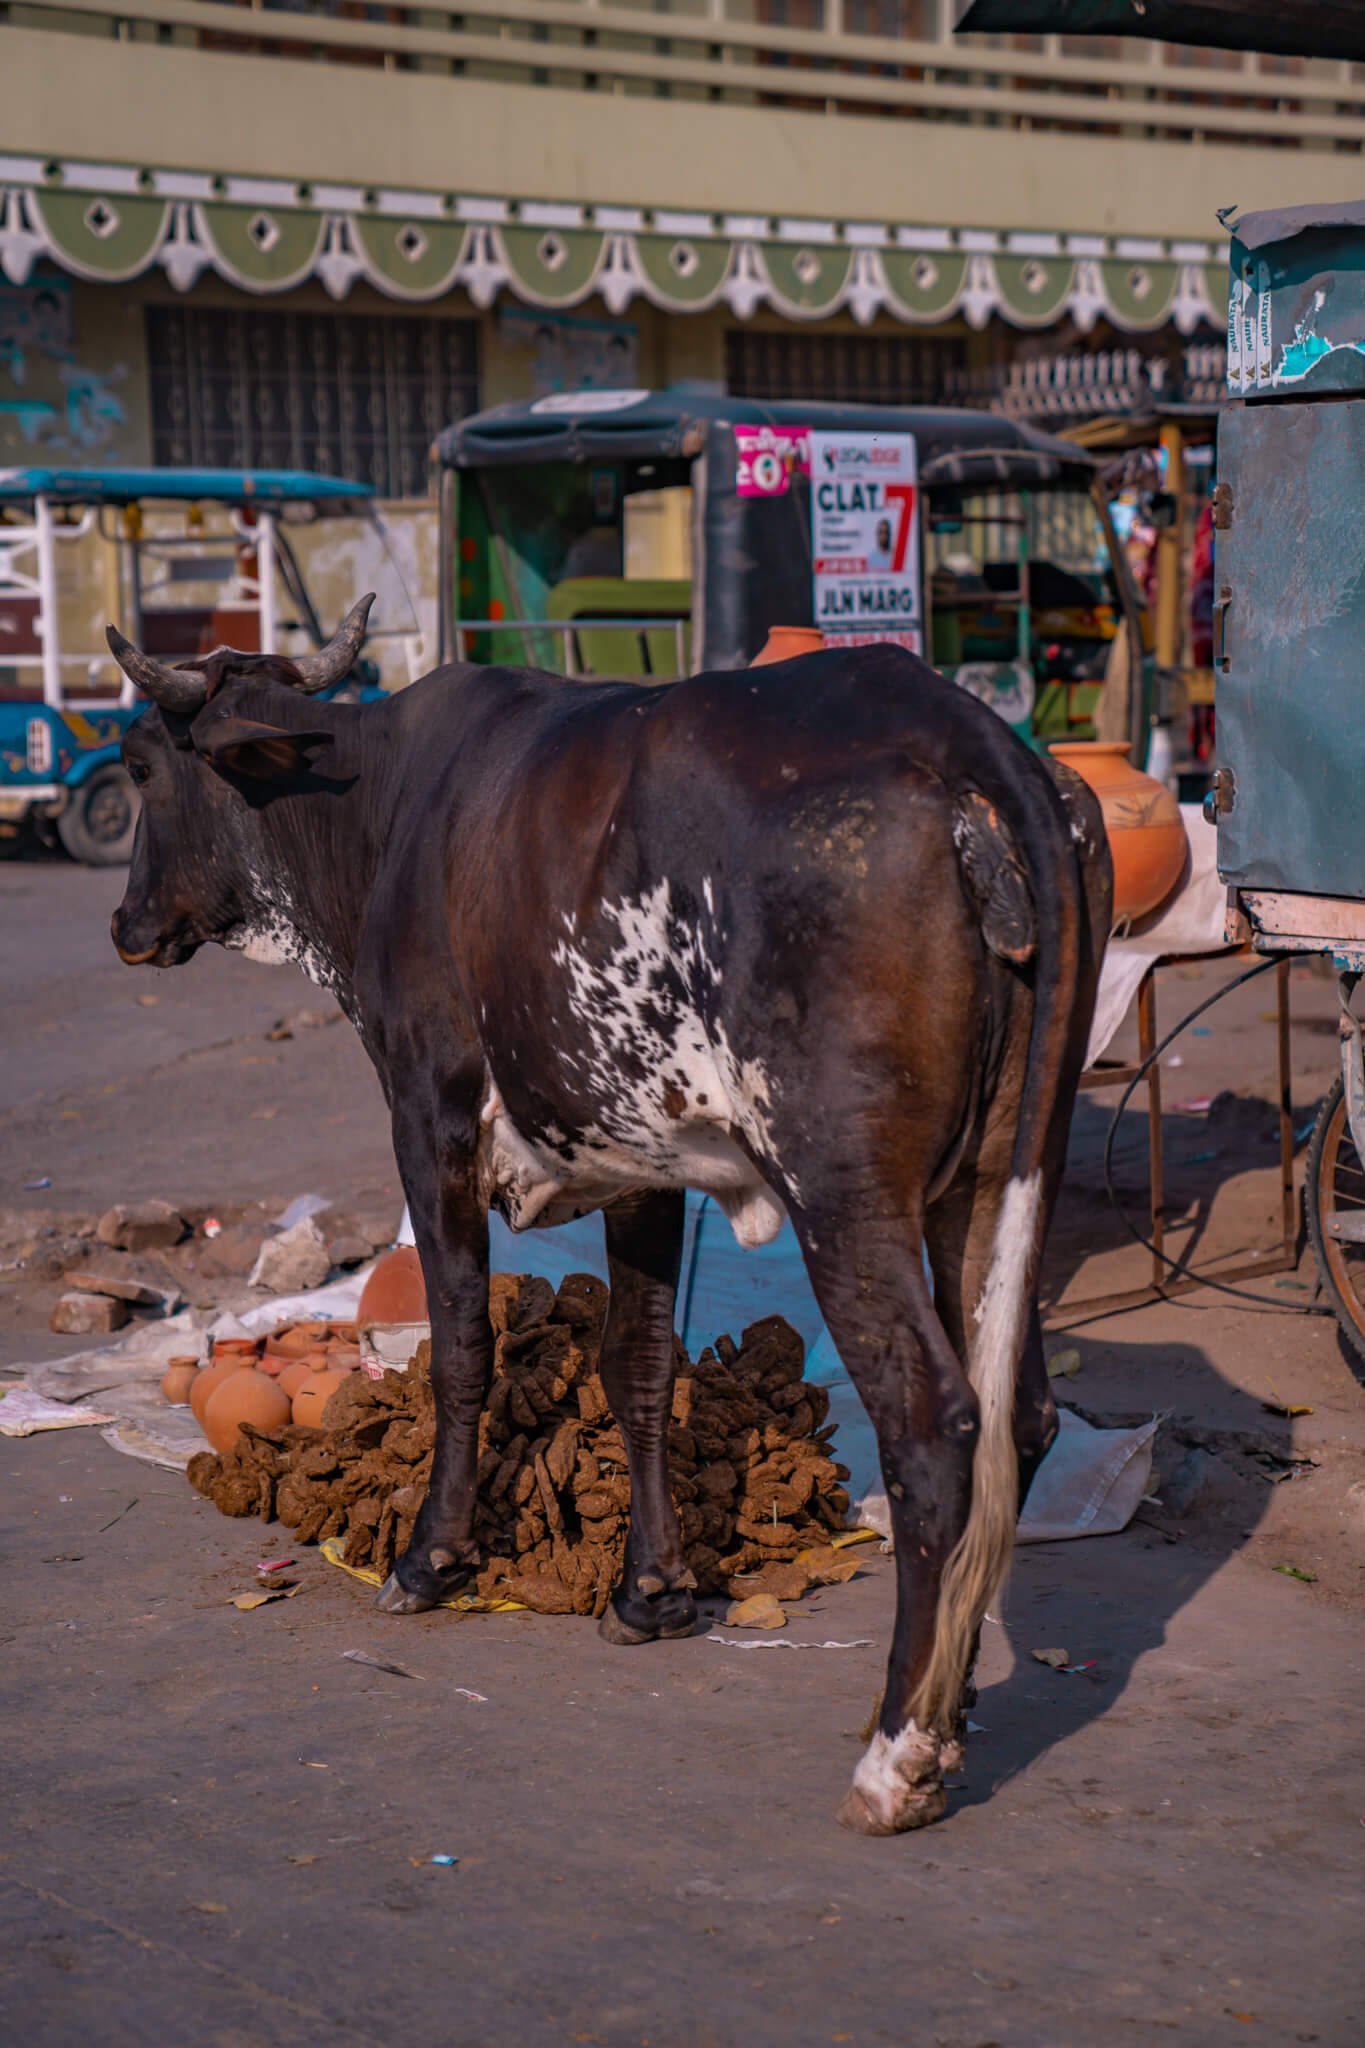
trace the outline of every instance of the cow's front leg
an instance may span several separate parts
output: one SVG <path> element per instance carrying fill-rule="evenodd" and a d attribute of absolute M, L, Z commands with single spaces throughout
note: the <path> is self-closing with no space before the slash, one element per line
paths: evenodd
<path fill-rule="evenodd" d="M 694 1578 L 684 1563 L 678 1517 L 669 1488 L 667 1455 L 674 1379 L 674 1317 L 686 1201 L 682 1191 L 667 1191 L 634 1198 L 605 1212 L 611 1295 L 600 1360 L 602 1382 L 627 1449 L 631 1495 L 630 1523 L 621 1580 L 599 1625 L 604 1638 L 615 1645 L 628 1645 L 689 1635 L 695 1625 Z"/>
<path fill-rule="evenodd" d="M 375 1600 L 387 1613 L 406 1614 L 431 1608 L 467 1581 L 477 1561 L 474 1525 L 478 1428 L 492 1373 L 492 1338 L 488 1314 L 488 1231 L 486 1210 L 475 1194 L 472 1175 L 472 1126 L 465 1146 L 456 1132 L 449 1151 L 428 1160 L 433 1123 L 424 1123 L 424 1145 L 408 1120 L 395 1113 L 395 1140 L 426 1284 L 431 1325 L 431 1380 L 435 1403 L 435 1444 L 428 1492 L 415 1521 L 411 1541 Z M 471 1162 L 453 1172 L 443 1162 L 452 1157 Z"/>

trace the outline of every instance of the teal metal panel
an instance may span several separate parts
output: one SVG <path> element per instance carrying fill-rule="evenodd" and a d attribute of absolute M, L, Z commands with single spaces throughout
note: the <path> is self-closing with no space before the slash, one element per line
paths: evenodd
<path fill-rule="evenodd" d="M 1231 404 L 1219 423 L 1219 472 L 1230 493 L 1229 523 L 1216 539 L 1215 662 L 1219 763 L 1232 775 L 1231 807 L 1219 816 L 1219 870 L 1226 880 L 1245 885 L 1365 899 L 1365 493 L 1365 399 Z"/>
<path fill-rule="evenodd" d="M 214 501 L 233 505 L 265 507 L 298 502 L 322 504 L 370 500 L 373 489 L 364 483 L 301 471 L 140 468 L 57 469 L 28 467 L 0 469 L 0 501 L 28 500 L 40 493 L 68 503 L 121 505 L 144 501 Z"/>
<path fill-rule="evenodd" d="M 1235 225 L 1231 247 L 1228 340 L 1228 387 L 1233 394 L 1280 392 L 1293 397 L 1365 390 L 1365 201 L 1248 214 Z"/>

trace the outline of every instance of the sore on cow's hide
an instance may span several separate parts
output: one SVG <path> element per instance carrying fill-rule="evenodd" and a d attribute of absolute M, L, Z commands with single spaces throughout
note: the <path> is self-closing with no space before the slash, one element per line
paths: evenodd
<path fill-rule="evenodd" d="M 994 955 L 1020 966 L 1031 958 L 1037 946 L 1036 912 L 1026 873 L 1006 822 L 994 805 L 978 792 L 965 791 L 955 797 L 953 833 L 964 884 L 978 912 L 985 941 Z"/>

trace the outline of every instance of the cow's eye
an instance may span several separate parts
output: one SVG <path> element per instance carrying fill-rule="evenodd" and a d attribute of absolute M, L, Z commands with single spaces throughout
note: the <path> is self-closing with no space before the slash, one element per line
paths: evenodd
<path fill-rule="evenodd" d="M 135 760 L 127 764 L 127 768 L 130 778 L 135 785 L 141 787 L 148 781 L 151 772 L 149 764 L 140 760 Z"/>

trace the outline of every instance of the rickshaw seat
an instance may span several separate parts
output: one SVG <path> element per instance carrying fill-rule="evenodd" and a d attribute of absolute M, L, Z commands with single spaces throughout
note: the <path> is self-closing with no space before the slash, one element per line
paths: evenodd
<path fill-rule="evenodd" d="M 556 620 L 660 619 L 659 629 L 643 627 L 632 631 L 605 625 L 579 627 L 574 634 L 580 672 L 597 676 L 644 680 L 673 679 L 679 674 L 676 641 L 676 621 L 684 621 L 684 673 L 690 670 L 692 587 L 690 579 L 583 577 L 565 579 L 547 593 L 546 617 Z"/>

